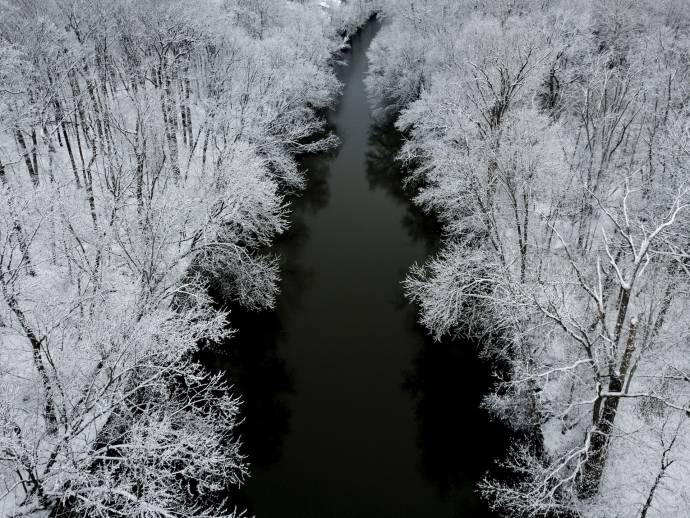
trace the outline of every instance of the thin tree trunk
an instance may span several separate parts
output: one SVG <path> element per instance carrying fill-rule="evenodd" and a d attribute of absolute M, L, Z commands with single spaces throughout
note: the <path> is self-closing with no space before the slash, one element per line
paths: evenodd
<path fill-rule="evenodd" d="M 84 182 L 87 194 L 88 201 L 90 208 L 92 223 L 95 235 L 99 236 L 99 229 L 97 212 L 93 188 L 91 169 L 96 160 L 97 155 L 96 150 L 96 145 L 94 142 L 93 149 L 94 152 L 87 166 L 84 171 Z M 93 285 L 94 293 L 100 284 L 99 279 L 102 255 L 101 246 L 99 245 L 96 252 L 95 265 L 92 278 L 93 278 Z"/>
<path fill-rule="evenodd" d="M 85 161 L 82 146 L 79 130 L 79 124 L 77 124 L 77 119 L 75 114 L 75 134 L 77 142 L 80 159 L 81 167 L 83 171 L 85 168 Z M 89 137 L 84 129 L 84 131 L 85 138 Z"/>
<path fill-rule="evenodd" d="M 27 148 L 25 139 L 21 130 L 17 127 L 15 127 L 15 137 L 19 146 L 22 155 L 30 177 L 32 182 L 35 186 L 39 186 L 39 178 L 37 172 L 34 168 L 30 155 Z"/>
<path fill-rule="evenodd" d="M 202 174 L 205 170 L 205 168 L 207 157 L 207 152 L 210 132 L 210 128 L 207 128 L 205 132 L 204 140 L 202 148 Z"/>
<path fill-rule="evenodd" d="M 48 150 L 49 163 L 48 166 L 48 173 L 50 181 L 53 182 L 54 180 L 54 170 L 55 158 L 56 150 L 54 145 L 52 136 L 48 129 L 44 126 L 42 130 L 43 140 L 44 144 Z"/>
<path fill-rule="evenodd" d="M 95 161 L 97 156 L 95 151 L 87 166 L 84 171 L 84 181 L 86 188 L 88 201 L 89 203 L 93 227 L 94 231 L 98 231 L 98 221 L 94 195 L 91 168 Z"/>
<path fill-rule="evenodd" d="M 177 138 L 175 130 L 176 122 L 176 115 L 173 108 L 172 91 L 172 79 L 169 72 L 166 70 L 167 66 L 165 60 L 162 67 L 163 71 L 163 87 L 161 91 L 161 106 L 163 113 L 165 130 L 170 156 L 173 175 L 175 180 L 180 178 L 179 156 Z"/>
<path fill-rule="evenodd" d="M 180 111 L 182 126 L 182 136 L 183 144 L 187 145 L 187 146 L 191 145 L 191 141 L 188 143 L 187 134 L 187 112 L 185 104 L 185 99 L 183 98 L 184 92 L 184 84 L 180 81 L 178 84 L 178 89 L 180 93 Z"/>
<path fill-rule="evenodd" d="M 139 121 L 137 121 L 137 126 L 136 130 L 137 134 L 137 150 L 136 187 L 136 192 L 138 215 L 139 213 L 140 218 L 144 211 L 143 197 L 144 170 L 146 151 L 146 140 L 143 134 L 143 128 Z"/>
<path fill-rule="evenodd" d="M 31 276 L 35 276 L 35 271 L 32 264 L 29 253 L 29 248 L 24 234 L 22 228 L 21 223 L 18 218 L 11 199 L 9 201 L 9 208 L 13 221 L 13 232 L 17 239 L 22 256 L 22 263 L 25 265 L 27 274 Z M 0 161 L 0 185 L 7 185 L 7 182 L 5 166 Z"/>
<path fill-rule="evenodd" d="M 45 402 L 44 407 L 44 415 L 49 433 L 55 433 L 57 430 L 57 418 L 52 388 L 45 364 L 44 366 L 41 350 L 42 344 L 31 328 L 25 315 L 19 306 L 15 298 L 7 293 L 6 286 L 2 283 L 2 291 L 9 308 L 12 310 L 30 343 L 32 350 L 33 361 L 43 385 Z"/>
<path fill-rule="evenodd" d="M 71 145 L 65 125 L 63 123 L 62 130 L 65 144 L 68 154 L 75 179 L 77 188 L 81 188 L 81 185 L 78 171 L 73 152 Z"/>
<path fill-rule="evenodd" d="M 186 120 L 187 140 L 190 144 L 193 140 L 193 130 L 192 115 L 190 106 L 191 90 L 190 81 L 188 75 L 188 68 L 187 66 L 184 82 L 185 100 Z"/>
<path fill-rule="evenodd" d="M 76 115 L 75 118 L 75 130 L 78 134 L 78 128 L 80 124 L 87 140 L 89 137 L 88 132 L 81 94 L 81 90 L 75 73 L 72 70 L 69 74 L 69 79 L 72 91 L 72 95 L 79 118 L 79 124 L 77 124 Z"/>
<path fill-rule="evenodd" d="M 39 171 L 37 159 L 37 155 L 38 145 L 36 131 L 33 127 L 31 135 L 33 147 L 32 150 L 32 160 L 34 171 L 38 178 Z"/>

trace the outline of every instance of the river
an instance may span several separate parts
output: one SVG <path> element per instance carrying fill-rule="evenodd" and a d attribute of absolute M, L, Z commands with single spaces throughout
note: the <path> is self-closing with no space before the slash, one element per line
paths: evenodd
<path fill-rule="evenodd" d="M 371 115 L 363 83 L 367 68 L 366 51 L 379 26 L 373 21 L 357 34 L 336 73 L 345 86 L 338 105 L 329 115 L 329 124 L 343 142 L 336 150 L 303 160 L 308 173 L 309 187 L 301 197 L 292 200 L 292 229 L 275 244 L 282 263 L 281 293 L 274 312 L 233 312 L 232 324 L 241 330 L 210 362 L 225 370 L 243 399 L 241 434 L 252 475 L 234 499 L 259 518 L 472 517 L 492 516 L 476 493 L 476 484 L 505 448 L 505 433 L 477 406 L 490 385 L 489 368 L 478 359 L 475 344 L 453 341 L 433 342 L 416 322 L 415 308 L 405 301 L 400 284 L 411 264 L 425 259 L 436 247 L 438 231 L 434 223 L 414 209 L 401 187 L 402 175 L 394 158 L 401 140 L 393 128 L 377 126 Z"/>

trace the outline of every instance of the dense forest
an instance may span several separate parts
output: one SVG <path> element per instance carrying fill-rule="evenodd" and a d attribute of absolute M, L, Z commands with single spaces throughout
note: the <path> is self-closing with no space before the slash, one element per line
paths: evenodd
<path fill-rule="evenodd" d="M 378 119 L 393 122 L 404 139 L 397 159 L 407 173 L 399 179 L 419 207 L 442 224 L 441 250 L 400 279 L 423 324 L 434 337 L 472 337 L 497 374 L 481 405 L 514 432 L 511 448 L 476 488 L 497 514 L 507 516 L 670 517 L 690 515 L 690 191 L 690 4 L 683 0 L 328 0 L 0 0 L 0 516 L 244 517 L 227 495 L 251 474 L 236 427 L 242 419 L 242 394 L 197 362 L 197 350 L 233 337 L 233 314 L 213 301 L 208 287 L 249 311 L 273 308 L 282 274 L 271 244 L 291 226 L 290 202 L 310 180 L 297 159 L 338 146 L 323 117 L 342 91 L 333 68 L 351 35 L 375 13 L 383 23 L 369 51 L 368 93 Z"/>
<path fill-rule="evenodd" d="M 408 295 L 419 303 L 422 321 L 438 338 L 447 333 L 480 336 L 484 354 L 496 363 L 499 376 L 483 405 L 520 434 L 502 464 L 516 474 L 510 482 L 487 477 L 480 487 L 485 498 L 508 516 L 687 516 L 690 512 L 688 427 L 690 250 L 689 141 L 690 4 L 682 0 L 639 0 L 571 1 L 505 0 L 487 3 L 451 0 L 399 0 L 384 8 L 389 21 L 373 44 L 368 88 L 382 117 L 391 115 L 408 138 L 399 157 L 410 166 L 406 181 L 419 189 L 415 201 L 444 224 L 444 247 L 433 259 L 412 269 L 405 283 Z"/>
<path fill-rule="evenodd" d="M 242 305 L 259 308 L 273 305 L 278 275 L 276 260 L 264 250 L 287 226 L 286 194 L 300 190 L 305 182 L 294 156 L 334 145 L 317 112 L 331 105 L 340 88 L 329 65 L 345 34 L 366 16 L 362 3 L 349 3 L 336 12 L 314 2 L 281 2 L 246 0 L 197 2 L 54 0 L 0 2 L 0 333 L 0 515 L 23 516 L 47 510 L 72 516 L 162 516 L 234 515 L 233 507 L 216 496 L 246 476 L 246 463 L 233 431 L 238 417 L 238 397 L 193 361 L 195 348 L 233 332 L 225 313 L 212 305 L 205 286 L 213 282 Z"/>

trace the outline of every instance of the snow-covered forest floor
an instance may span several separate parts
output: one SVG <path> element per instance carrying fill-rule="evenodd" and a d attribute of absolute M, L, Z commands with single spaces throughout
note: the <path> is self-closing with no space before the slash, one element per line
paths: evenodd
<path fill-rule="evenodd" d="M 689 56 L 690 46 L 690 4 L 682 0 L 535 1 L 398 0 L 385 4 L 387 22 L 371 48 L 368 88 L 381 117 L 396 116 L 398 127 L 408 138 L 399 158 L 411 167 L 407 181 L 418 188 L 417 203 L 440 218 L 446 231 L 444 249 L 425 264 L 414 267 L 405 283 L 409 296 L 420 304 L 421 320 L 436 336 L 459 333 L 481 337 L 486 356 L 506 366 L 484 405 L 522 435 L 504 463 L 516 473 L 511 483 L 486 478 L 480 491 L 505 516 L 578 515 L 604 517 L 680 517 L 690 515 L 690 436 L 688 426 L 690 411 L 690 193 Z"/>
<path fill-rule="evenodd" d="M 52 510 L 83 516 L 234 516 L 233 503 L 220 501 L 229 484 L 238 484 L 247 476 L 247 462 L 233 433 L 241 398 L 191 360 L 197 346 L 231 334 L 232 317 L 214 308 L 205 292 L 208 282 L 217 283 L 228 298 L 250 308 L 272 307 L 279 277 L 276 259 L 262 251 L 290 224 L 286 195 L 301 190 L 305 181 L 295 162 L 296 155 L 328 148 L 336 142 L 325 132 L 319 111 L 332 104 L 340 88 L 330 65 L 346 34 L 368 18 L 369 2 L 236 0 L 193 2 L 50 0 L 0 2 L 0 516 L 42 515 Z"/>

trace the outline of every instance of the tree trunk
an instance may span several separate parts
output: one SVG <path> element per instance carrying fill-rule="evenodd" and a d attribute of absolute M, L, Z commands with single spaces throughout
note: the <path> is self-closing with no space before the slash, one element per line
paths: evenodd
<path fill-rule="evenodd" d="M 81 125 L 85 138 L 89 138 L 85 115 L 83 105 L 81 98 L 81 90 L 75 73 L 72 70 L 69 74 L 69 79 L 72 91 L 72 94 L 74 102 L 79 119 L 79 124 L 77 124 L 76 115 L 75 116 L 75 130 L 78 134 L 78 127 Z"/>
<path fill-rule="evenodd" d="M 137 208 L 139 216 L 142 217 L 144 208 L 143 201 L 144 170 L 146 151 L 146 140 L 143 134 L 143 128 L 139 121 L 137 121 L 137 126 L 136 130 L 137 134 L 137 147 L 136 152 L 137 156 L 136 181 L 136 190 Z"/>
<path fill-rule="evenodd" d="M 97 156 L 96 151 L 96 146 L 94 143 L 94 152 L 87 166 L 84 171 L 84 182 L 86 189 L 88 201 L 90 209 L 94 233 L 97 237 L 99 234 L 99 227 L 92 180 L 91 168 L 95 162 Z M 99 245 L 96 252 L 95 265 L 92 277 L 93 279 L 93 288 L 94 292 L 100 284 L 99 280 L 99 276 L 102 254 L 100 245 Z"/>
<path fill-rule="evenodd" d="M 63 123 L 62 129 L 65 145 L 68 152 L 70 162 L 76 182 L 77 188 L 81 188 L 81 185 L 78 171 L 73 152 L 71 145 L 65 125 Z"/>
<path fill-rule="evenodd" d="M 173 175 L 174 179 L 178 180 L 180 177 L 179 156 L 177 138 L 175 129 L 176 123 L 176 114 L 173 107 L 172 90 L 172 79 L 167 69 L 165 60 L 162 67 L 163 71 L 163 87 L 161 91 L 161 106 L 163 113 L 164 122 L 166 137 L 168 144 Z"/>
<path fill-rule="evenodd" d="M 37 152 L 38 148 L 37 137 L 36 133 L 35 128 L 32 128 L 32 132 L 31 135 L 33 147 L 32 148 L 32 158 L 33 168 L 36 175 L 38 177 L 39 172 L 37 158 Z"/>
<path fill-rule="evenodd" d="M 184 81 L 185 101 L 186 119 L 187 141 L 191 144 L 193 140 L 193 130 L 192 117 L 190 105 L 191 90 L 190 81 L 188 75 L 188 69 L 187 67 Z"/>
<path fill-rule="evenodd" d="M 594 496 L 598 490 L 605 465 L 607 451 L 621 397 L 608 397 L 600 395 L 594 404 L 590 446 L 587 452 L 587 458 L 583 466 L 579 490 L 580 496 L 586 498 Z M 622 393 L 633 353 L 634 355 L 637 326 L 636 320 L 631 319 L 626 346 L 619 369 L 611 375 L 608 387 L 608 393 Z"/>
<path fill-rule="evenodd" d="M 85 161 L 83 151 L 80 134 L 79 129 L 79 125 L 77 122 L 77 117 L 75 114 L 75 126 L 74 126 L 77 143 L 77 148 L 79 152 L 81 167 L 83 171 L 85 168 Z M 84 134 L 85 138 L 89 138 L 86 132 L 84 128 Z"/>
<path fill-rule="evenodd" d="M 48 167 L 48 173 L 50 181 L 53 182 L 54 180 L 54 168 L 56 151 L 53 140 L 52 135 L 45 126 L 42 129 L 43 141 L 48 151 L 48 156 L 49 160 Z"/>
<path fill-rule="evenodd" d="M 13 296 L 7 293 L 4 283 L 2 289 L 4 297 L 9 307 L 17 318 L 22 329 L 29 341 L 32 349 L 33 360 L 43 386 L 45 402 L 44 407 L 44 415 L 48 432 L 54 434 L 57 430 L 57 418 L 52 388 L 48 374 L 42 358 L 41 347 L 42 342 L 34 333 L 30 326 L 26 317 Z"/>
<path fill-rule="evenodd" d="M 9 209 L 13 219 L 13 232 L 17 239 L 22 257 L 22 261 L 26 268 L 27 275 L 35 276 L 35 271 L 32 265 L 29 253 L 29 248 L 19 220 L 11 200 L 10 198 L 9 203 Z M 4 165 L 0 161 L 0 185 L 7 185 L 6 171 Z"/>
<path fill-rule="evenodd" d="M 15 137 L 19 146 L 22 155 L 30 177 L 32 182 L 35 186 L 39 186 L 39 179 L 36 168 L 34 170 L 34 166 L 27 148 L 25 139 L 21 130 L 17 127 L 15 127 Z"/>

